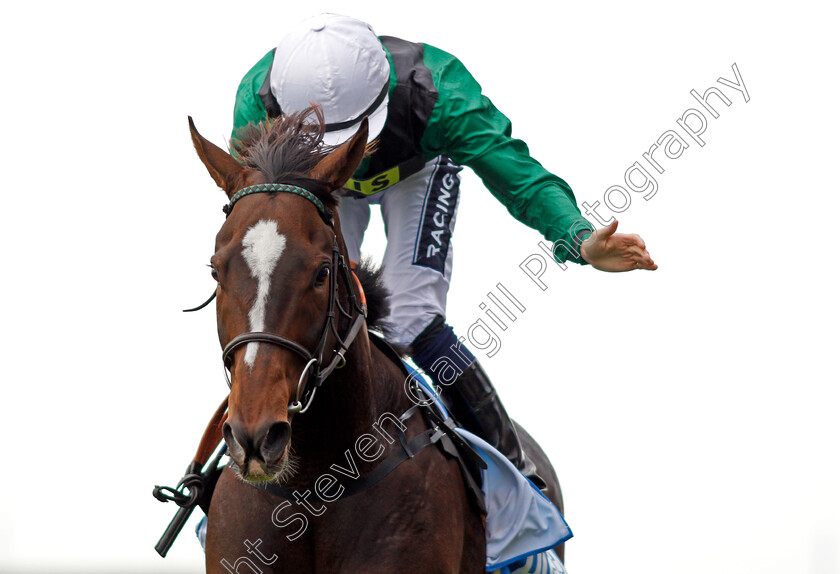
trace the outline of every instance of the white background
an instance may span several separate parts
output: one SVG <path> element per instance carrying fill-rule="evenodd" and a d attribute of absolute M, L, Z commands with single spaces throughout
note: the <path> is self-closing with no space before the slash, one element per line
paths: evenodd
<path fill-rule="evenodd" d="M 2 64 L 2 311 L 4 463 L 0 481 L 0 571 L 203 572 L 203 555 L 188 526 L 164 561 L 152 549 L 176 509 L 152 499 L 151 487 L 179 479 L 211 414 L 226 392 L 212 310 L 186 316 L 179 310 L 202 302 L 214 288 L 207 267 L 224 200 L 192 150 L 185 117 L 192 115 L 203 135 L 221 145 L 229 134 L 235 90 L 243 73 L 278 41 L 287 25 L 324 10 L 368 20 L 377 32 L 435 45 L 460 57 L 541 162 L 570 182 L 579 202 L 598 200 L 688 107 L 697 107 L 688 90 L 706 91 L 737 62 L 751 99 L 722 87 L 734 103 L 708 124 L 705 147 L 693 145 L 658 178 L 659 192 L 647 202 L 636 193 L 618 229 L 642 234 L 660 270 L 614 275 L 576 266 L 546 271 L 547 292 L 540 292 L 517 265 L 535 250 L 539 235 L 512 219 L 471 173 L 464 176 L 449 313 L 457 332 L 465 333 L 493 285 L 502 281 L 528 309 L 503 335 L 500 354 L 483 361 L 511 412 L 543 443 L 560 474 L 574 537 L 566 548 L 571 573 L 645 572 L 834 573 L 840 571 L 837 354 L 837 137 L 836 6 L 827 3 L 649 2 L 482 3 L 274 2 L 19 3 L 4 7 L 0 33 Z M 365 248 L 381 254 L 382 229 L 373 224 Z"/>

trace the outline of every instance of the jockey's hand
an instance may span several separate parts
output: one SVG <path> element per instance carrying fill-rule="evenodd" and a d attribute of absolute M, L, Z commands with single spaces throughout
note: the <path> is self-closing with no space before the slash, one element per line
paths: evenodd
<path fill-rule="evenodd" d="M 619 223 L 615 219 L 610 225 L 599 230 L 581 245 L 581 255 L 584 260 L 598 270 L 612 272 L 620 272 L 641 269 L 655 270 L 657 267 L 647 250 L 644 242 L 640 236 L 635 234 L 621 234 L 615 233 Z"/>

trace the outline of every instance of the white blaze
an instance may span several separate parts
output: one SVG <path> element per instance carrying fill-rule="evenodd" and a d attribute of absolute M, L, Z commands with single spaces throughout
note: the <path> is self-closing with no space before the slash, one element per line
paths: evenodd
<path fill-rule="evenodd" d="M 248 230 L 242 242 L 243 248 L 242 254 L 247 263 L 252 276 L 256 279 L 258 284 L 257 293 L 253 306 L 249 313 L 250 331 L 263 331 L 265 327 L 265 313 L 269 294 L 270 280 L 277 263 L 285 248 L 286 240 L 284 236 L 278 233 L 276 221 L 261 220 Z M 252 368 L 260 343 L 248 343 L 246 348 L 245 361 Z"/>

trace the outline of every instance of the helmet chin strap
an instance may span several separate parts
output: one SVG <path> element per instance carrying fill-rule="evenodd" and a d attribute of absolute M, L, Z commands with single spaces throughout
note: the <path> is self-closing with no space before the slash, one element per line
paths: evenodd
<path fill-rule="evenodd" d="M 355 118 L 346 121 L 326 124 L 325 131 L 327 133 L 344 129 L 357 125 L 364 117 L 369 116 L 381 105 L 388 93 L 389 87 L 389 81 L 386 80 L 385 84 L 379 94 L 370 106 Z"/>

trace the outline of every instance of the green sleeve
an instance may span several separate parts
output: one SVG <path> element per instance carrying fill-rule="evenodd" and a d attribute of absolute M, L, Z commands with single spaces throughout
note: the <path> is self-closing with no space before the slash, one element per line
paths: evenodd
<path fill-rule="evenodd" d="M 251 122 L 255 123 L 266 119 L 266 110 L 258 94 L 264 82 L 273 60 L 274 50 L 271 50 L 249 70 L 243 78 L 237 90 L 233 121 L 232 138 L 238 129 Z"/>
<path fill-rule="evenodd" d="M 469 166 L 482 180 L 485 185 L 516 219 L 539 232 L 552 243 L 560 239 L 576 250 L 557 248 L 554 256 L 561 262 L 568 260 L 584 264 L 577 252 L 577 245 L 593 228 L 582 216 L 570 187 L 563 179 L 549 172 L 530 156 L 527 144 L 511 137 L 511 123 L 481 92 L 481 87 L 461 63 L 454 56 L 426 44 L 423 63 L 431 70 L 439 95 L 420 144 L 429 155 L 446 154 L 458 164 Z"/>

